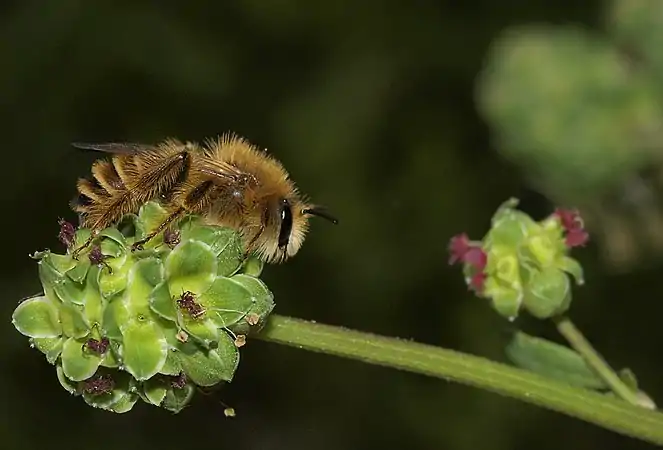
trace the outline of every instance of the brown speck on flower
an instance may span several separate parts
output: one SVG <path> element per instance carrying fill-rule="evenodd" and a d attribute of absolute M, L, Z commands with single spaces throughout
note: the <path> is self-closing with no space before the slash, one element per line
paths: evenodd
<path fill-rule="evenodd" d="M 63 219 L 61 217 L 58 221 L 58 225 L 60 226 L 60 230 L 58 234 L 58 238 L 60 242 L 68 248 L 69 248 L 74 244 L 76 231 L 74 225 L 68 222 Z"/>
<path fill-rule="evenodd" d="M 258 324 L 260 320 L 260 316 L 257 314 L 255 313 L 251 313 L 246 316 L 246 320 L 247 322 L 250 326 L 254 326 Z"/>
<path fill-rule="evenodd" d="M 237 335 L 234 342 L 236 347 L 239 348 L 245 345 L 246 343 L 246 336 L 244 335 Z"/>
<path fill-rule="evenodd" d="M 114 381 L 110 375 L 95 375 L 88 379 L 83 382 L 83 391 L 88 394 L 93 395 L 101 395 L 110 393 L 113 389 L 115 385 Z"/>
<path fill-rule="evenodd" d="M 165 244 L 169 246 L 171 249 L 178 245 L 180 242 L 180 232 L 177 230 L 173 230 L 169 228 L 164 231 L 164 233 L 163 240 Z"/>
<path fill-rule="evenodd" d="M 571 248 L 585 245 L 589 239 L 589 235 L 584 228 L 584 224 L 577 210 L 573 210 L 557 208 L 553 214 L 560 219 L 561 224 L 565 231 L 565 242 L 568 247 Z"/>
<path fill-rule="evenodd" d="M 188 340 L 189 335 L 183 330 L 179 330 L 177 334 L 176 333 L 176 338 L 179 342 L 184 343 L 186 343 Z"/>

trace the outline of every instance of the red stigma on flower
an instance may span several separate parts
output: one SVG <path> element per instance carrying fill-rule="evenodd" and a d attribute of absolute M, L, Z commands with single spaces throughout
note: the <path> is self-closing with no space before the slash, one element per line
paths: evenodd
<path fill-rule="evenodd" d="M 184 373 L 180 373 L 179 375 L 171 377 L 171 381 L 170 383 L 172 387 L 176 389 L 180 389 L 184 388 L 187 382 L 187 379 L 185 374 Z"/>
<path fill-rule="evenodd" d="M 583 222 L 577 210 L 570 210 L 557 208 L 554 213 L 555 216 L 559 218 L 560 222 L 566 233 L 565 238 L 565 244 L 570 248 L 581 246 L 585 245 L 589 239 L 589 235 L 584 228 Z"/>
<path fill-rule="evenodd" d="M 195 301 L 195 297 L 193 293 L 189 291 L 185 291 L 177 301 L 178 306 L 183 310 L 187 311 L 190 316 L 194 319 L 198 319 L 204 315 L 205 311 L 203 307 Z"/>
<path fill-rule="evenodd" d="M 449 250 L 451 254 L 449 261 L 449 264 L 455 264 L 456 262 L 460 262 L 468 264 L 479 270 L 483 270 L 487 263 L 487 256 L 483 249 L 479 246 L 471 243 L 465 232 L 452 238 L 449 245 Z"/>
<path fill-rule="evenodd" d="M 451 239 L 448 247 L 451 254 L 449 261 L 449 264 L 454 264 L 459 261 L 463 261 L 465 256 L 467 252 L 470 248 L 470 242 L 467 234 L 463 233 L 462 234 L 455 236 Z"/>
<path fill-rule="evenodd" d="M 99 245 L 94 245 L 90 251 L 89 256 L 88 256 L 91 263 L 95 265 L 100 265 L 104 263 L 105 256 L 103 254 Z"/>
<path fill-rule="evenodd" d="M 482 292 L 484 288 L 485 282 L 487 277 L 484 272 L 477 272 L 471 279 L 468 287 L 478 293 Z"/>
<path fill-rule="evenodd" d="M 449 250 L 451 254 L 449 261 L 450 265 L 459 262 L 466 264 L 472 268 L 473 274 L 468 282 L 468 287 L 472 290 L 478 293 L 483 292 L 485 281 L 487 276 L 484 272 L 487 264 L 487 253 L 483 250 L 479 244 L 472 243 L 464 232 L 452 238 L 449 245 Z"/>
<path fill-rule="evenodd" d="M 104 337 L 99 340 L 92 338 L 88 339 L 85 345 L 87 349 L 93 352 L 100 354 L 104 354 L 107 350 L 110 343 L 108 338 Z"/>
<path fill-rule="evenodd" d="M 88 394 L 96 396 L 110 393 L 113 389 L 115 385 L 114 381 L 110 375 L 96 375 L 88 379 L 83 382 L 83 391 Z"/>
<path fill-rule="evenodd" d="M 464 258 L 464 262 L 471 265 L 478 270 L 482 270 L 485 269 L 487 262 L 487 255 L 484 250 L 478 247 L 473 247 L 467 251 Z"/>
<path fill-rule="evenodd" d="M 58 234 L 58 240 L 64 245 L 68 248 L 72 246 L 74 242 L 75 238 L 75 229 L 74 225 L 68 222 L 61 218 L 58 221 L 58 225 L 60 226 L 60 230 Z"/>

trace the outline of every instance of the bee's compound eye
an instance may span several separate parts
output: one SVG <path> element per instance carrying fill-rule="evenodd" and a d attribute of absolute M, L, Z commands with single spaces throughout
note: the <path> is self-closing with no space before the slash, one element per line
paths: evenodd
<path fill-rule="evenodd" d="M 292 229 L 293 224 L 292 209 L 290 204 L 287 199 L 282 199 L 280 203 L 280 212 L 279 210 L 280 220 L 281 224 L 278 239 L 278 246 L 282 248 L 287 247 Z"/>

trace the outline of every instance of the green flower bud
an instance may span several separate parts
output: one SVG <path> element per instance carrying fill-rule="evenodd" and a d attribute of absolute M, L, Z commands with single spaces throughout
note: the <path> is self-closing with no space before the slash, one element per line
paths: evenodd
<path fill-rule="evenodd" d="M 44 294 L 29 298 L 20 303 L 12 315 L 12 322 L 20 333 L 29 337 L 31 346 L 42 352 L 49 363 L 55 365 L 57 377 L 64 389 L 80 397 L 91 406 L 118 413 L 128 412 L 139 400 L 177 413 L 190 402 L 197 386 L 209 387 L 232 380 L 239 363 L 239 350 L 246 336 L 262 328 L 274 306 L 272 293 L 258 277 L 263 263 L 253 258 L 245 259 L 240 236 L 232 229 L 205 225 L 196 217 L 187 217 L 147 243 L 142 250 L 132 252 L 131 247 L 161 223 L 168 213 L 157 204 L 150 202 L 143 206 L 138 215 L 127 215 L 116 227 L 103 230 L 91 246 L 75 260 L 70 253 L 63 255 L 45 251 L 35 253 Z M 71 249 L 83 243 L 91 235 L 89 230 L 76 230 Z"/>
<path fill-rule="evenodd" d="M 560 210 L 538 223 L 525 213 L 514 209 L 518 204 L 518 199 L 510 199 L 500 206 L 492 219 L 492 226 L 481 243 L 472 241 L 464 233 L 453 238 L 449 246 L 451 254 L 450 263 L 462 262 L 466 284 L 480 296 L 490 300 L 493 308 L 501 315 L 510 320 L 515 319 L 523 308 L 537 318 L 548 318 L 565 312 L 569 307 L 571 299 L 571 283 L 568 275 L 574 278 L 577 284 L 584 284 L 583 270 L 580 264 L 568 255 L 571 248 L 586 243 L 587 236 L 577 211 Z"/>

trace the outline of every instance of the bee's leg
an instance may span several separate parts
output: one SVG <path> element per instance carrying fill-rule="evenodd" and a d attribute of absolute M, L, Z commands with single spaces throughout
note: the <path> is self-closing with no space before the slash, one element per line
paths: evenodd
<path fill-rule="evenodd" d="M 180 207 L 163 221 L 155 230 L 150 233 L 144 238 L 140 240 L 135 242 L 132 246 L 132 251 L 141 250 L 146 243 L 163 231 L 174 221 L 181 217 L 185 212 L 185 208 Z"/>
<path fill-rule="evenodd" d="M 144 244 L 167 228 L 173 221 L 179 218 L 186 212 L 195 213 L 203 210 L 205 206 L 209 203 L 209 194 L 214 190 L 214 183 L 210 180 L 205 180 L 184 195 L 183 204 L 174 212 L 150 234 L 145 238 L 133 244 L 132 251 L 141 249 Z"/>
<path fill-rule="evenodd" d="M 91 245 L 94 240 L 97 236 L 99 232 L 98 230 L 92 230 L 90 237 L 81 245 L 72 252 L 72 257 L 74 260 L 78 260 L 81 252 Z"/>
<path fill-rule="evenodd" d="M 253 247 L 263 232 L 265 228 L 264 225 L 261 225 L 258 231 L 251 239 L 246 246 L 242 259 L 244 260 L 248 259 L 250 255 L 253 251 Z"/>

